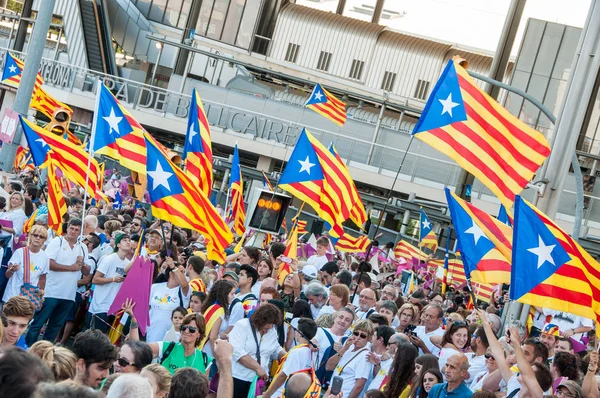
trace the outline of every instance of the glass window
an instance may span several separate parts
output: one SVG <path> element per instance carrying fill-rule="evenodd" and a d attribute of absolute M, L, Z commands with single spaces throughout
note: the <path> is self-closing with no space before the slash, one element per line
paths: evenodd
<path fill-rule="evenodd" d="M 196 32 L 198 35 L 205 36 L 208 28 L 209 21 L 211 16 L 214 0 L 206 0 L 202 2 L 202 3 L 196 27 Z"/>
<path fill-rule="evenodd" d="M 206 36 L 213 39 L 220 40 L 224 25 L 227 17 L 227 13 L 229 6 L 230 0 L 216 0 L 213 8 Z"/>
<path fill-rule="evenodd" d="M 158 22 L 162 22 L 163 17 L 166 7 L 167 0 L 153 0 L 148 18 L 149 19 Z"/>
<path fill-rule="evenodd" d="M 164 13 L 163 22 L 164 24 L 172 26 L 177 26 L 182 4 L 182 0 L 169 0 Z"/>
<path fill-rule="evenodd" d="M 147 18 L 149 14 L 151 0 L 137 0 L 136 6 L 142 15 L 143 15 Z"/>
<path fill-rule="evenodd" d="M 243 48 L 248 49 L 252 40 L 252 36 L 254 33 L 254 29 L 256 22 L 261 3 L 261 0 L 247 0 L 240 25 L 239 30 L 236 41 L 236 45 Z"/>
<path fill-rule="evenodd" d="M 192 0 L 184 0 L 183 3 L 181 10 L 179 19 L 177 25 L 177 27 L 181 29 L 185 29 L 190 10 Z"/>
<path fill-rule="evenodd" d="M 235 44 L 235 38 L 237 34 L 242 16 L 244 11 L 246 0 L 232 0 L 229 6 L 229 9 L 227 15 L 227 19 L 221 36 L 221 40 L 226 43 L 231 44 Z"/>

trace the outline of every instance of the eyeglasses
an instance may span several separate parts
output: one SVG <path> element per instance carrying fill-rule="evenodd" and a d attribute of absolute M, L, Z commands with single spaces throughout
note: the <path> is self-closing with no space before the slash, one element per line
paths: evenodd
<path fill-rule="evenodd" d="M 490 353 L 486 353 L 485 352 L 484 357 L 487 359 L 495 359 Z"/>
<path fill-rule="evenodd" d="M 125 367 L 131 365 L 133 364 L 126 359 L 122 357 L 119 357 L 117 361 L 121 367 Z"/>
<path fill-rule="evenodd" d="M 360 298 L 367 300 L 374 300 L 375 298 L 363 295 L 359 295 L 359 299 Z"/>
<path fill-rule="evenodd" d="M 361 333 L 357 331 L 356 331 L 352 333 L 354 334 L 352 335 L 359 337 L 363 339 L 367 339 L 368 337 L 369 336 L 365 333 Z"/>
<path fill-rule="evenodd" d="M 37 239 L 44 239 L 47 237 L 42 236 L 44 235 L 36 234 L 31 234 L 31 236 Z"/>
<path fill-rule="evenodd" d="M 133 227 L 134 226 L 140 227 L 142 225 L 138 223 L 132 223 Z"/>
<path fill-rule="evenodd" d="M 199 330 L 197 329 L 199 328 L 187 325 L 184 325 L 180 327 L 180 330 L 183 332 L 188 331 L 193 334 L 194 333 L 195 333 Z"/>

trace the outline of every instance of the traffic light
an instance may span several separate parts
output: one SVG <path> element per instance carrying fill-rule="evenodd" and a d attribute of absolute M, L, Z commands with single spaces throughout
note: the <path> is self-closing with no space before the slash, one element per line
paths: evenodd
<path fill-rule="evenodd" d="M 268 233 L 279 233 L 280 228 L 292 199 L 290 196 L 256 188 L 255 187 L 248 202 L 247 227 Z"/>

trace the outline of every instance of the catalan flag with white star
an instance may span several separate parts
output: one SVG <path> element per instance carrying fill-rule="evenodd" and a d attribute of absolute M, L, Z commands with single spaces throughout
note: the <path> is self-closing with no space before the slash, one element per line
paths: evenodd
<path fill-rule="evenodd" d="M 21 123 L 34 163 L 38 167 L 43 167 L 47 161 L 51 158 L 67 178 L 82 187 L 86 188 L 91 197 L 95 197 L 98 189 L 99 173 L 99 167 L 97 161 L 93 158 L 88 160 L 89 156 L 82 147 L 76 145 L 34 124 L 21 116 L 19 116 Z"/>
<path fill-rule="evenodd" d="M 100 98 L 97 100 L 98 106 L 96 110 L 96 122 L 94 128 L 94 145 L 93 150 L 96 155 L 105 155 L 118 161 L 123 166 L 131 170 L 142 174 L 146 174 L 146 149 L 144 137 L 144 129 L 119 102 L 116 98 L 103 83 L 99 83 L 100 87 L 97 94 Z"/>
<path fill-rule="evenodd" d="M 207 250 L 208 258 L 216 260 L 220 262 L 224 261 L 225 255 L 224 250 L 232 242 L 233 237 L 229 229 L 217 211 L 207 198 L 191 180 L 188 176 L 168 159 L 152 139 L 146 138 L 147 158 L 148 193 L 150 198 L 152 209 L 152 214 L 159 219 L 170 222 L 174 225 L 179 227 L 198 231 L 207 238 Z"/>
<path fill-rule="evenodd" d="M 38 72 L 32 93 L 30 107 L 39 111 L 48 117 L 52 118 L 57 108 L 66 111 L 70 116 L 74 111 L 67 105 L 57 100 L 45 91 L 42 87 L 44 82 L 40 73 Z M 22 72 L 24 68 L 24 62 L 18 58 L 9 53 L 7 53 L 2 75 L 1 82 L 16 88 L 18 88 L 21 80 Z"/>
<path fill-rule="evenodd" d="M 323 116 L 335 123 L 340 127 L 344 125 L 347 117 L 345 108 L 346 104 L 339 100 L 332 94 L 326 90 L 319 84 L 317 84 L 312 91 L 311 95 L 306 103 L 306 107 L 313 110 Z"/>
<path fill-rule="evenodd" d="M 285 168 L 279 181 L 279 187 L 295 196 L 310 205 L 325 222 L 329 223 L 337 236 L 342 236 L 344 232 L 342 225 L 350 216 L 352 209 L 355 205 L 349 184 L 350 180 L 339 177 L 343 174 L 342 167 L 331 152 L 323 146 L 320 142 L 304 129 L 300 135 L 293 152 Z"/>
<path fill-rule="evenodd" d="M 570 313 L 600 322 L 600 264 L 569 235 L 532 204 L 518 196 L 515 201 L 513 247 L 510 298 L 523 303 Z M 596 328 L 597 335 L 600 330 Z"/>
<path fill-rule="evenodd" d="M 212 147 L 210 129 L 208 121 L 202 102 L 198 93 L 195 88 L 192 91 L 192 97 L 189 114 L 184 149 L 182 156 L 185 162 L 186 173 L 199 185 L 201 191 L 209 198 L 212 193 L 212 182 L 213 178 L 212 165 Z"/>
<path fill-rule="evenodd" d="M 243 194 L 243 183 L 237 143 L 234 148 L 234 152 L 229 184 L 229 198 L 228 209 L 226 209 L 227 223 L 232 225 L 232 230 L 239 235 L 243 235 L 246 230 L 245 225 L 245 219 L 246 215 Z"/>
<path fill-rule="evenodd" d="M 434 252 L 436 251 L 438 246 L 437 237 L 433 230 L 433 226 L 425 212 L 420 208 L 420 221 L 419 238 L 420 246 L 423 247 L 428 248 Z"/>
<path fill-rule="evenodd" d="M 486 284 L 510 283 L 510 274 L 511 266 L 510 262 L 483 230 L 488 230 L 487 226 L 491 221 L 492 217 L 482 212 L 473 212 L 474 207 L 467 206 L 467 202 L 463 200 L 446 188 L 447 201 L 455 229 L 467 275 L 473 281 Z M 492 228 L 497 228 L 492 222 Z"/>
<path fill-rule="evenodd" d="M 550 153 L 550 147 L 543 134 L 533 129 L 514 116 L 477 86 L 464 68 L 456 60 L 450 60 L 428 99 L 426 106 L 413 131 L 413 135 L 451 158 L 493 192 L 507 208 L 511 207 L 515 198 L 529 182 Z"/>

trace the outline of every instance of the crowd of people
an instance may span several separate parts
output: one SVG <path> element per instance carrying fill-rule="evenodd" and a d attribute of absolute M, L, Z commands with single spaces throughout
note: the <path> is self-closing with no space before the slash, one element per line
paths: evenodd
<path fill-rule="evenodd" d="M 450 397 L 548 397 L 599 398 L 598 354 L 593 321 L 572 314 L 533 307 L 526 325 L 506 316 L 509 301 L 507 295 L 493 295 L 489 303 L 473 303 L 466 288 L 450 286 L 443 295 L 440 284 L 417 280 L 410 292 L 395 275 L 381 279 L 367 260 L 340 253 L 328 253 L 330 242 L 326 233 L 317 240 L 316 255 L 291 261 L 292 272 L 278 284 L 279 268 L 291 260 L 284 256 L 285 245 L 276 238 L 262 247 L 245 246 L 236 253 L 233 242 L 222 263 L 206 258 L 204 236 L 151 218 L 145 207 L 125 202 L 117 209 L 110 202 L 84 206 L 82 194 L 76 187 L 64 193 L 68 206 L 61 235 L 49 228 L 44 193 L 29 172 L 4 185 L 6 196 L 0 196 L 0 295 L 3 309 L 0 327 L 0 397 L 8 397 L 287 397 L 367 398 Z M 125 299 L 116 315 L 110 310 L 138 254 L 149 261 L 153 270 L 148 303 Z M 149 326 L 141 329 L 136 316 L 140 307 L 148 311 Z M 120 176 L 115 173 L 110 183 L 120 185 Z"/>

